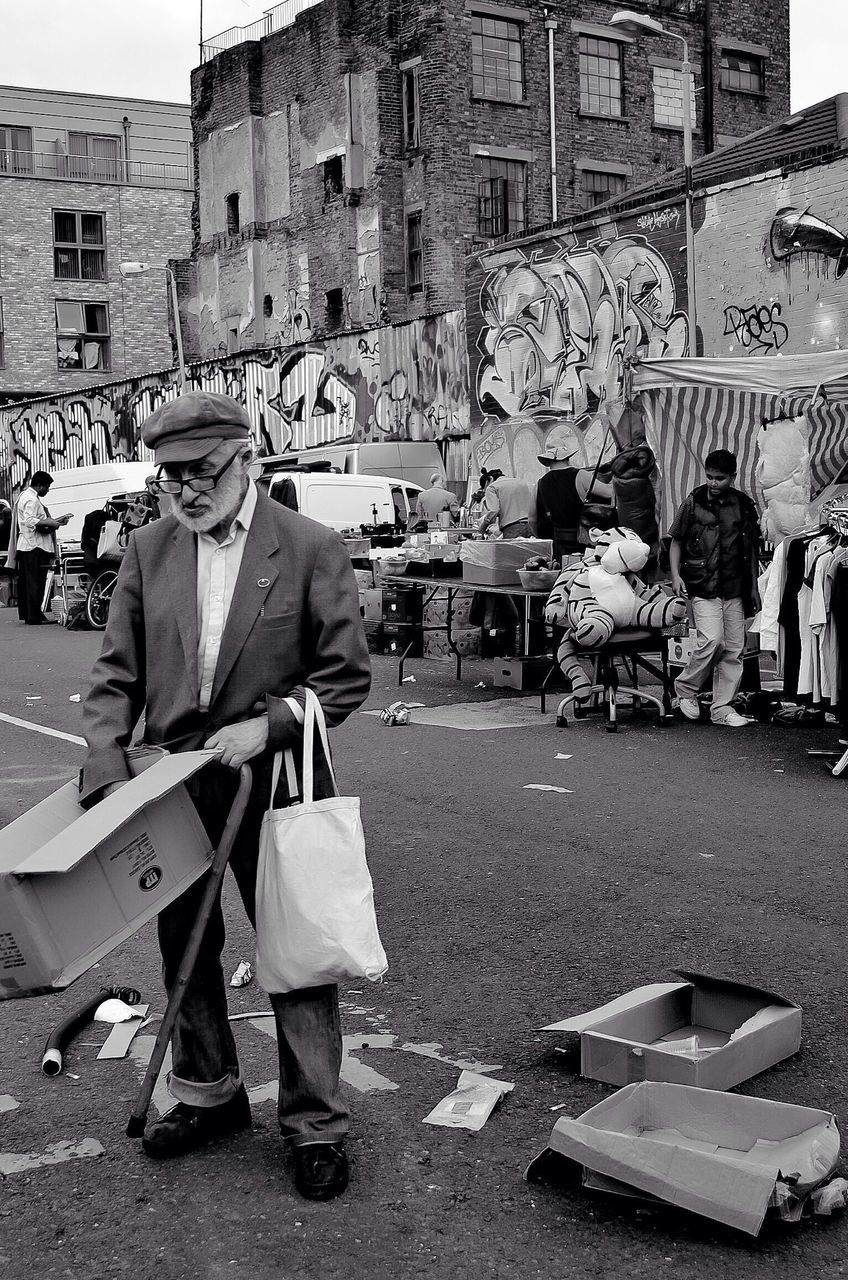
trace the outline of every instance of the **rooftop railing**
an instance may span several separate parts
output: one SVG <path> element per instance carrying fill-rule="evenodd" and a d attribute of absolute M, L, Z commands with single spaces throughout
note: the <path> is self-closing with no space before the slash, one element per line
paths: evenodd
<path fill-rule="evenodd" d="M 126 161 L 117 157 L 100 157 L 60 154 L 53 152 L 17 151 L 0 149 L 0 176 L 33 177 L 67 181 L 83 181 L 138 186 L 192 190 L 193 178 L 187 165 L 133 161 Z"/>
<path fill-rule="evenodd" d="M 255 41 L 292 25 L 299 14 L 323 1 L 321 0 L 285 0 L 265 11 L 262 18 L 244 27 L 232 27 L 203 41 L 202 50 L 202 60 L 205 64 L 223 51 L 248 41 Z"/>

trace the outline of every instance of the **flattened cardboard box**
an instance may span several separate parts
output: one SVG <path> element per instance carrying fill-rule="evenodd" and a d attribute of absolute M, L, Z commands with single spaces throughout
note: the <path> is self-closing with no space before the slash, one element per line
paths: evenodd
<path fill-rule="evenodd" d="M 162 756 L 121 788 L 88 811 L 79 806 L 77 784 L 72 781 L 0 831 L 0 1000 L 66 987 L 174 900 L 209 867 L 213 849 L 183 783 L 215 756 L 215 752 L 201 751 Z"/>
<path fill-rule="evenodd" d="M 581 1038 L 581 1075 L 611 1084 L 623 1085 L 644 1080 L 664 1081 L 709 1089 L 726 1090 L 799 1051 L 801 1040 L 801 1009 L 790 1000 L 760 988 L 678 970 L 682 982 L 651 984 L 637 989 L 593 1011 L 545 1026 L 546 1031 L 579 1033 Z M 697 1036 L 698 1048 L 685 1046 Z"/>
<path fill-rule="evenodd" d="M 536 1167 L 553 1152 L 570 1158 L 585 1168 L 628 1187 L 754 1235 L 759 1232 L 778 1180 L 792 1181 L 793 1189 L 800 1192 L 818 1185 L 831 1174 L 839 1159 L 840 1139 L 835 1117 L 829 1112 L 755 1098 L 657 1082 L 644 1082 L 627 1086 L 577 1118 L 560 1117 L 555 1124 L 547 1149 L 529 1165 L 525 1177 L 533 1179 Z"/>

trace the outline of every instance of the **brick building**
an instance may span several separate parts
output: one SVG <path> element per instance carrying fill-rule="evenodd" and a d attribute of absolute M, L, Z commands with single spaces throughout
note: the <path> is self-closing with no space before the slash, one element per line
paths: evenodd
<path fill-rule="evenodd" d="M 470 0 L 285 0 L 251 28 L 231 30 L 205 45 L 205 63 L 192 74 L 192 102 L 197 184 L 191 261 L 181 266 L 184 323 L 192 353 L 203 357 L 254 346 L 284 344 L 386 321 L 393 323 L 463 305 L 466 254 L 483 242 L 553 221 L 551 99 L 554 103 L 557 215 L 561 220 L 680 165 L 683 99 L 679 41 L 663 37 L 632 38 L 606 24 L 619 6 L 611 0 L 528 0 L 522 5 Z M 789 110 L 789 0 L 633 0 L 633 7 L 687 38 L 695 74 L 695 156 L 756 130 Z"/>
<path fill-rule="evenodd" d="M 173 363 L 165 264 L 189 251 L 191 240 L 192 168 L 190 115 L 188 106 L 36 89 L 0 88 L 0 400 L 67 392 Z M 125 278 L 118 268 L 125 261 L 150 264 L 150 271 Z"/>

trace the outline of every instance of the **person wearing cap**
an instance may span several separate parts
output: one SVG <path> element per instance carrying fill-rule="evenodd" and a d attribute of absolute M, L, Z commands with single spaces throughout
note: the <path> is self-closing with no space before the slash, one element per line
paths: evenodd
<path fill-rule="evenodd" d="M 18 614 L 21 621 L 28 625 L 46 625 L 50 620 L 45 617 L 42 606 L 49 572 L 58 555 L 56 532 L 70 521 L 72 515 L 66 514 L 53 519 L 43 501 L 53 484 L 53 476 L 40 470 L 33 474 L 27 487 L 22 492 L 16 505 L 16 565 L 18 572 Z"/>
<path fill-rule="evenodd" d="M 564 555 L 579 553 L 582 549 L 578 536 L 581 513 L 590 495 L 601 501 L 613 501 L 613 491 L 611 485 L 595 477 L 592 469 L 576 467 L 570 464 L 580 453 L 579 446 L 575 443 L 547 447 L 537 458 L 547 469 L 538 482 L 536 493 L 536 512 L 537 534 L 540 538 L 550 538 L 554 545 L 554 557 L 559 560 Z"/>
<path fill-rule="evenodd" d="M 145 716 L 144 743 L 174 751 L 213 749 L 221 756 L 186 784 L 213 844 L 218 842 L 235 795 L 239 767 L 249 761 L 254 783 L 230 861 L 249 919 L 254 922 L 259 829 L 270 800 L 273 753 L 301 743 L 305 685 L 315 691 L 330 726 L 339 724 L 364 701 L 370 687 L 370 667 L 352 565 L 339 535 L 259 493 L 247 470 L 253 457 L 246 411 L 229 396 L 192 390 L 159 407 L 142 425 L 142 438 L 160 468 L 148 487 L 170 496 L 171 513 L 132 533 L 119 573 L 103 643 L 83 712 L 88 751 L 80 777 L 80 801 L 88 807 L 129 778 L 125 754 L 140 716 Z M 225 919 L 217 901 L 172 1036 L 173 1069 L 168 1082 L 178 1105 L 146 1128 L 142 1149 L 153 1158 L 176 1157 L 251 1126 L 251 1113 L 230 1025 L 221 962 Z M 294 1150 L 296 1188 L 309 1199 L 327 1200 L 346 1189 L 348 1172 L 344 1147 L 348 1116 L 338 1091 L 342 1048 L 336 985 L 271 995 L 280 1057 L 278 1119 L 281 1133 Z M 203 892 L 202 880 L 162 911 L 157 923 L 166 989 L 171 989 Z M 329 770 L 322 753 L 315 764 L 316 798 L 333 794 Z M 293 800 L 282 782 L 274 807 Z"/>
<path fill-rule="evenodd" d="M 441 473 L 435 472 L 430 475 L 430 488 L 421 491 L 418 495 L 415 507 L 409 518 L 409 529 L 412 530 L 421 525 L 437 522 L 442 512 L 449 511 L 454 522 L 459 515 L 460 505 L 456 496 L 443 486 Z"/>

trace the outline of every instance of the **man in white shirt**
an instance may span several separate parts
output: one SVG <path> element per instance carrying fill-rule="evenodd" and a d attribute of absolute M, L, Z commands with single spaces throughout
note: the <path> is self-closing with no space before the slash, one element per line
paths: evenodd
<path fill-rule="evenodd" d="M 84 730 L 89 748 L 79 785 L 82 805 L 94 804 L 129 777 L 124 753 L 143 710 L 146 743 L 175 751 L 218 748 L 221 764 L 210 763 L 187 786 L 214 845 L 218 842 L 235 795 L 238 768 L 249 760 L 254 782 L 230 861 L 248 917 L 254 923 L 258 848 L 263 813 L 270 807 L 273 753 L 301 744 L 305 685 L 317 695 L 329 726 L 337 725 L 366 699 L 371 669 L 350 558 L 337 534 L 260 494 L 248 473 L 251 460 L 250 421 L 244 408 L 227 395 L 192 391 L 158 408 L 142 426 L 142 437 L 161 469 L 150 489 L 171 495 L 171 513 L 132 533 L 111 604 L 103 646 L 84 708 Z M 230 1024 L 221 961 L 226 922 L 217 901 L 174 1028 L 169 1086 L 178 1105 L 147 1127 L 142 1148 L 154 1159 L 177 1157 L 251 1127 L 250 1107 Z M 280 1062 L 278 1127 L 294 1150 L 295 1185 L 308 1199 L 327 1200 L 347 1186 L 347 1111 L 339 1089 L 342 1042 L 335 984 L 272 995 Z M 204 887 L 200 881 L 162 911 L 157 921 L 165 984 L 171 990 Z M 321 752 L 315 761 L 315 798 L 333 794 L 328 764 Z M 294 798 L 281 780 L 276 808 Z"/>
<path fill-rule="evenodd" d="M 29 625 L 43 625 L 49 621 L 43 613 L 42 605 L 49 567 L 56 557 L 55 533 L 71 519 L 70 514 L 53 519 L 41 500 L 47 495 L 54 479 L 48 472 L 36 471 L 18 499 L 16 555 L 18 572 L 18 612 L 20 620 Z"/>

